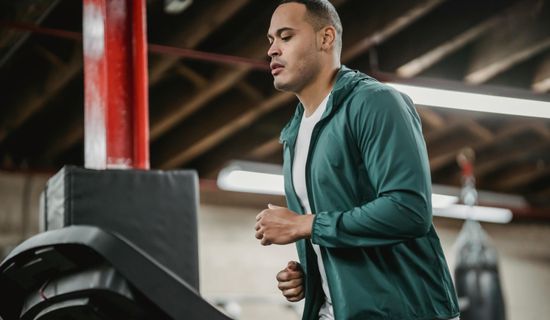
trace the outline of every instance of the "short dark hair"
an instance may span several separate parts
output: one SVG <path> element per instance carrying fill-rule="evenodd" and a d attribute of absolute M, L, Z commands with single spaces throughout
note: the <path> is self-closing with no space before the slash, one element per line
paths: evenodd
<path fill-rule="evenodd" d="M 304 5 L 309 16 L 310 23 L 311 23 L 315 30 L 319 30 L 324 27 L 330 25 L 336 29 L 336 35 L 335 44 L 339 55 L 342 47 L 342 36 L 343 30 L 340 18 L 334 6 L 327 0 L 283 0 L 279 2 L 279 5 L 289 3 L 298 3 Z"/>

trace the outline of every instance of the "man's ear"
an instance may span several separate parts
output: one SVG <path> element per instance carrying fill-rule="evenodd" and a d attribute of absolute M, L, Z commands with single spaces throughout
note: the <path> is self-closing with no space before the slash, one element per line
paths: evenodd
<path fill-rule="evenodd" d="M 334 27 L 332 26 L 328 26 L 321 29 L 321 47 L 323 50 L 327 50 L 333 47 L 335 43 L 336 35 L 336 31 Z"/>

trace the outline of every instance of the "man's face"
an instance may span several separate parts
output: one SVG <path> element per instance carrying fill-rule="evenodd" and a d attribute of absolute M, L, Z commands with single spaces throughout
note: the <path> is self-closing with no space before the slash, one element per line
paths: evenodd
<path fill-rule="evenodd" d="M 274 85 L 276 89 L 283 91 L 288 91 L 296 93 L 300 92 L 305 86 L 313 80 L 320 70 L 320 63 L 318 57 L 318 51 L 316 41 L 316 33 L 312 25 L 307 21 L 306 14 L 307 14 L 305 5 L 297 3 L 288 3 L 279 6 L 272 15 L 271 21 L 268 33 L 268 37 L 270 44 L 268 54 L 271 58 L 271 72 L 274 78 Z"/>

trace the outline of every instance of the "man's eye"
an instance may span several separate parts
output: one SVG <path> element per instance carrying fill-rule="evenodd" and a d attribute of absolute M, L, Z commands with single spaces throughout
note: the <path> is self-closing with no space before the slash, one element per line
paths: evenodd
<path fill-rule="evenodd" d="M 286 41 L 290 40 L 292 36 L 285 36 L 280 38 L 282 39 L 280 40 Z"/>

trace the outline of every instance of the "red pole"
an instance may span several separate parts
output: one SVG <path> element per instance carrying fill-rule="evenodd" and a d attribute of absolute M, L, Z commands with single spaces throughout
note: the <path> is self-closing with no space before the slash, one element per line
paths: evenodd
<path fill-rule="evenodd" d="M 134 130 L 134 168 L 149 169 L 149 129 L 148 106 L 148 79 L 147 56 L 146 17 L 146 7 L 145 0 L 141 1 L 132 1 L 133 5 L 133 25 L 135 41 L 134 44 L 134 60 L 135 64 L 134 69 L 134 90 L 136 99 L 135 102 Z"/>
<path fill-rule="evenodd" d="M 85 97 L 85 166 L 89 168 L 103 169 L 108 168 L 136 168 L 149 169 L 148 146 L 148 113 L 145 8 L 144 0 L 84 0 L 83 27 Z"/>

